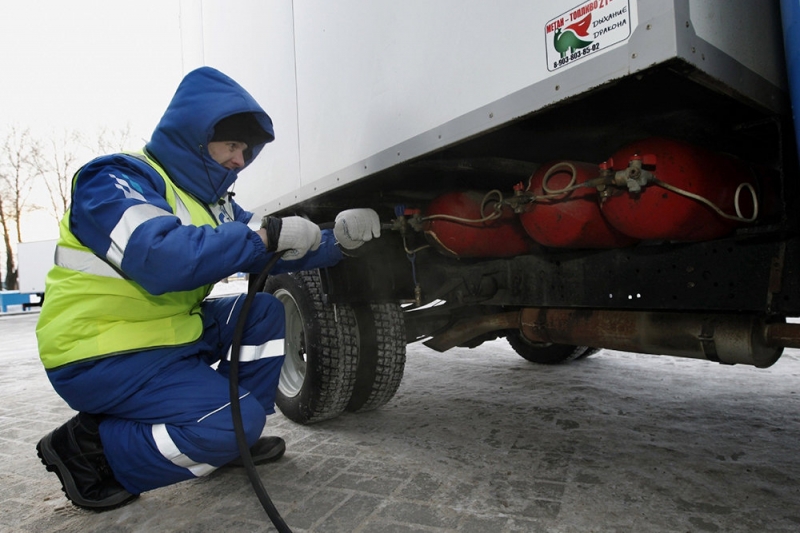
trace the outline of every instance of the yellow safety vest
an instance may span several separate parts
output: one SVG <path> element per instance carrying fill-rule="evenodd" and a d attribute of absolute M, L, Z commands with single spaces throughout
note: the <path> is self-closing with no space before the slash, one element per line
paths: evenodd
<path fill-rule="evenodd" d="M 45 298 L 36 330 L 40 357 L 46 369 L 54 369 L 71 363 L 159 347 L 176 346 L 191 343 L 199 339 L 203 329 L 200 305 L 214 286 L 209 284 L 190 291 L 172 292 L 156 296 L 149 293 L 134 281 L 127 279 L 108 263 L 99 258 L 88 248 L 82 245 L 69 229 L 69 210 L 60 222 L 60 235 L 56 250 L 55 264 L 46 277 Z M 165 181 L 167 202 L 184 225 L 210 225 L 215 227 L 219 224 L 204 205 L 174 185 L 165 172 L 157 163 L 141 152 L 132 155 L 152 166 Z"/>

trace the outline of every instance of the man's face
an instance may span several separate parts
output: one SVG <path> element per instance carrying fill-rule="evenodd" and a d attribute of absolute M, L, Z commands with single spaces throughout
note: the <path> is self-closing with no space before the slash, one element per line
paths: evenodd
<path fill-rule="evenodd" d="M 208 144 L 209 155 L 218 163 L 224 167 L 231 170 L 244 167 L 245 163 L 244 156 L 244 152 L 247 148 L 247 143 L 236 141 L 213 141 Z"/>

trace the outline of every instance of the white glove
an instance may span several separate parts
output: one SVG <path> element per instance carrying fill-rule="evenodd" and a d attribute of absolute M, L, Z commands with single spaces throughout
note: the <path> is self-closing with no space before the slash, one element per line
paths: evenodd
<path fill-rule="evenodd" d="M 277 246 L 276 251 L 286 251 L 282 259 L 291 260 L 301 259 L 308 251 L 313 251 L 319 248 L 321 241 L 321 232 L 319 226 L 308 220 L 298 216 L 282 217 L 282 224 Z"/>
<path fill-rule="evenodd" d="M 378 215 L 374 210 L 367 208 L 344 210 L 337 215 L 333 232 L 337 241 L 343 248 L 351 250 L 360 247 L 365 242 L 370 240 L 374 237 L 380 237 L 380 221 Z"/>

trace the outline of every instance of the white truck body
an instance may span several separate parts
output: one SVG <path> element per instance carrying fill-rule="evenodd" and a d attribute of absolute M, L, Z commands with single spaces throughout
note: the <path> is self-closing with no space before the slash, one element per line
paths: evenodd
<path fill-rule="evenodd" d="M 236 184 L 237 201 L 257 215 L 301 215 L 323 225 L 348 208 L 367 207 L 379 212 L 383 233 L 332 268 L 270 277 L 262 288 L 278 297 L 286 306 L 287 350 L 277 402 L 289 419 L 305 423 L 380 406 L 390 400 L 402 379 L 406 343 L 421 341 L 438 351 L 504 337 L 521 357 L 539 364 L 565 363 L 604 348 L 767 367 L 788 347 L 800 347 L 800 326 L 785 321 L 800 314 L 800 186 L 781 21 L 793 27 L 778 0 L 287 0 L 218 2 L 183 0 L 181 14 L 185 69 L 208 65 L 229 74 L 251 92 L 274 119 L 276 139 Z M 550 178 L 560 175 L 566 179 L 553 189 Z"/>
<path fill-rule="evenodd" d="M 710 77 L 773 110 L 783 104 L 778 92 L 784 85 L 778 4 L 761 0 L 498 0 L 413 0 L 400 2 L 388 0 L 286 0 L 217 2 L 184 0 L 182 11 L 182 35 L 186 70 L 205 64 L 225 71 L 250 91 L 274 119 L 276 139 L 236 185 L 239 201 L 259 215 L 279 211 L 408 160 L 451 145 L 614 80 L 678 57 L 706 72 Z M 592 41 L 590 52 L 575 59 L 562 58 L 554 46 L 554 33 L 589 16 L 591 20 L 585 39 Z"/>

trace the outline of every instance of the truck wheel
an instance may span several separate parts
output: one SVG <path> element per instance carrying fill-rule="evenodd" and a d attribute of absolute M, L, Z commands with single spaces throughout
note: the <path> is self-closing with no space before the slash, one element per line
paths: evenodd
<path fill-rule="evenodd" d="M 589 348 L 585 346 L 579 346 L 545 343 L 538 343 L 529 341 L 518 331 L 509 331 L 505 338 L 518 355 L 531 362 L 543 364 L 561 364 L 570 362 L 581 357 Z"/>
<path fill-rule="evenodd" d="M 271 293 L 283 303 L 286 313 L 286 356 L 281 372 L 275 403 L 286 417 L 300 424 L 307 424 L 336 417 L 344 411 L 351 397 L 356 376 L 358 343 L 355 315 L 348 306 L 331 306 L 323 303 L 318 271 L 306 271 L 289 274 L 281 274 L 268 278 L 264 290 Z"/>
<path fill-rule="evenodd" d="M 352 396 L 346 410 L 353 412 L 368 411 L 384 406 L 395 394 L 402 380 L 406 358 L 406 339 L 403 313 L 399 305 L 392 303 L 370 304 L 354 306 L 359 336 L 359 357 L 356 381 Z"/>

